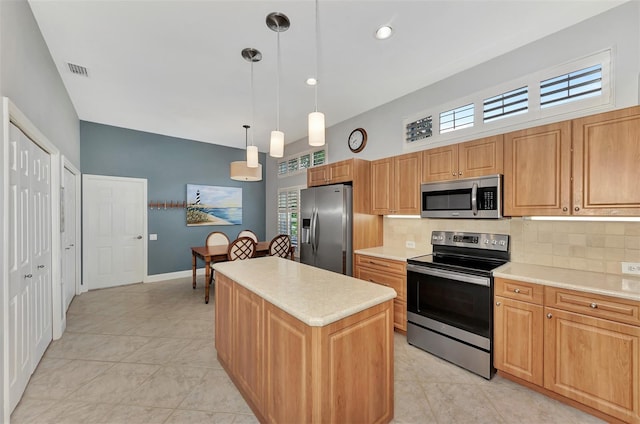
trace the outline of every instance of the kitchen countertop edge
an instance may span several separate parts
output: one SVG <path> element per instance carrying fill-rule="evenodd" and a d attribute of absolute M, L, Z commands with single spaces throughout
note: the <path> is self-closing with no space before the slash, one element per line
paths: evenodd
<path fill-rule="evenodd" d="M 602 273 L 539 265 L 510 262 L 494 270 L 494 277 L 504 278 L 561 288 L 608 296 L 635 301 L 640 301 L 640 279 L 633 276 Z"/>
<path fill-rule="evenodd" d="M 404 262 L 409 258 L 430 254 L 431 251 L 414 248 L 397 248 L 385 246 L 376 247 L 354 250 L 355 254 L 365 255 L 385 259 L 394 260 Z"/>

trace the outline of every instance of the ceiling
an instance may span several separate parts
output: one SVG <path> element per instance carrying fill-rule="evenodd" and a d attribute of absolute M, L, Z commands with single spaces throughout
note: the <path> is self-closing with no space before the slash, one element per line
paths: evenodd
<path fill-rule="evenodd" d="M 271 12 L 284 12 L 291 21 L 290 29 L 280 34 L 280 127 L 287 143 L 306 137 L 307 114 L 314 110 L 314 89 L 305 84 L 306 79 L 315 74 L 315 2 L 311 0 L 270 1 L 220 0 L 127 1 L 119 0 L 28 0 L 32 10 L 78 115 L 82 120 L 222 145 L 243 148 L 245 143 L 243 124 L 253 124 L 251 137 L 262 152 L 268 151 L 269 131 L 276 129 L 277 67 L 277 34 L 266 27 L 265 18 Z M 614 7 L 625 1 L 592 0 L 445 1 L 319 0 L 318 110 L 325 113 L 328 127 Z M 254 64 L 254 102 L 251 89 L 251 65 L 240 56 L 246 46 L 261 50 L 264 59 Z M 374 38 L 375 29 L 382 24 L 392 25 L 395 34 L 389 39 L 381 41 Z M 71 74 L 67 62 L 87 67 L 88 77 Z"/>

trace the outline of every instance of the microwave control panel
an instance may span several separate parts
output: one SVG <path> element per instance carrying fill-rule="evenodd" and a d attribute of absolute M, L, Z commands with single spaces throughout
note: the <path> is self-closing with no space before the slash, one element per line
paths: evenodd
<path fill-rule="evenodd" d="M 478 210 L 497 210 L 497 204 L 496 200 L 497 194 L 497 187 L 490 187 L 486 188 L 478 188 Z"/>

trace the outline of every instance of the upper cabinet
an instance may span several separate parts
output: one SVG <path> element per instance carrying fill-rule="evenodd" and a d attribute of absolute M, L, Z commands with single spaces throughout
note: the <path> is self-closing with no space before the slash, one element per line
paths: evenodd
<path fill-rule="evenodd" d="M 420 195 L 421 153 L 417 152 L 374 161 L 371 164 L 371 193 L 372 213 L 380 215 L 391 214 L 405 214 L 420 215 Z"/>
<path fill-rule="evenodd" d="M 619 216 L 640 214 L 640 192 L 637 187 L 640 176 L 638 165 L 640 161 L 640 107 L 634 107 L 509 133 L 505 135 L 504 216 L 551 215 L 586 215 Z"/>
<path fill-rule="evenodd" d="M 640 107 L 634 107 L 573 120 L 573 214 L 618 216 L 640 214 L 640 191 L 638 187 L 640 180 Z"/>
<path fill-rule="evenodd" d="M 433 182 L 503 173 L 503 135 L 499 135 L 471 141 L 422 151 L 422 182 Z"/>
<path fill-rule="evenodd" d="M 571 125 L 570 121 L 557 123 L 513 132 L 505 135 L 504 144 L 505 159 L 504 168 L 503 210 L 504 216 L 547 215 L 570 215 L 570 193 Z"/>

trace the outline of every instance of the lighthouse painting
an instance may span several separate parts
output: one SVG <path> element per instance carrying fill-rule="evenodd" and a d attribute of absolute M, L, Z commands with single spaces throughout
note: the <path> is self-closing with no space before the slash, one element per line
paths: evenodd
<path fill-rule="evenodd" d="M 187 226 L 220 225 L 238 225 L 242 224 L 242 188 L 187 184 L 187 199 L 186 220 Z"/>

